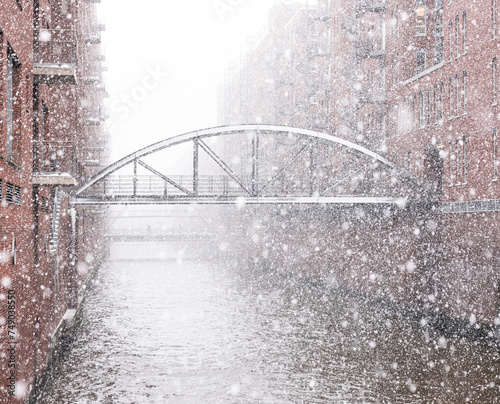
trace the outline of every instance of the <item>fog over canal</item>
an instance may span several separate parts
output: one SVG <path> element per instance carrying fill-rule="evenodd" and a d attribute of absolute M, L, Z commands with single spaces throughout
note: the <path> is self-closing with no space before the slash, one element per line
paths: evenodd
<path fill-rule="evenodd" d="M 54 372 L 39 403 L 373 403 L 418 403 L 429 402 L 452 403 L 493 403 L 498 401 L 500 380 L 500 360 L 498 352 L 471 342 L 446 338 L 379 304 L 367 304 L 358 298 L 326 289 L 302 279 L 287 277 L 261 269 L 250 268 L 240 263 L 190 259 L 191 245 L 183 249 L 173 243 L 113 243 L 110 262 L 100 269 L 85 305 L 82 322 L 74 345 Z M 115 259 L 148 256 L 149 260 L 117 260 Z"/>

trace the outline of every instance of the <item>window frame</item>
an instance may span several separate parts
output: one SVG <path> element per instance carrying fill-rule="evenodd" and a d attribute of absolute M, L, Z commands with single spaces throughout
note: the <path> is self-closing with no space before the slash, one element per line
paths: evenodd
<path fill-rule="evenodd" d="M 462 138 L 462 145 L 463 149 L 462 153 L 463 159 L 463 175 L 462 186 L 466 186 L 468 182 L 468 140 L 467 136 L 464 135 Z"/>
<path fill-rule="evenodd" d="M 12 204 L 14 203 L 14 184 L 10 182 L 6 182 L 6 197 L 5 199 L 7 203 Z"/>
<path fill-rule="evenodd" d="M 21 186 L 17 185 L 14 185 L 14 204 L 15 204 L 19 206 L 21 205 L 22 191 L 22 190 Z"/>
<path fill-rule="evenodd" d="M 449 143 L 449 170 L 450 176 L 449 181 L 450 179 L 449 186 L 449 187 L 453 187 L 454 182 L 454 178 L 453 159 L 453 142 L 450 138 Z"/>
<path fill-rule="evenodd" d="M 451 76 L 450 75 L 448 82 L 449 80 L 449 120 L 453 119 L 454 115 L 453 114 L 453 102 L 454 98 L 453 91 L 453 81 Z"/>
<path fill-rule="evenodd" d="M 497 105 L 498 101 L 498 64 L 498 60 L 496 56 L 492 59 L 492 66 L 493 96 L 493 101 L 492 105 L 494 106 Z"/>
<path fill-rule="evenodd" d="M 467 115 L 468 110 L 468 106 L 467 87 L 468 86 L 467 79 L 467 72 L 465 69 L 462 73 L 463 81 L 463 115 Z"/>
<path fill-rule="evenodd" d="M 492 131 L 493 137 L 493 177 L 492 181 L 494 182 L 498 181 L 499 162 L 498 155 L 498 131 L 497 127 L 494 127 Z"/>
<path fill-rule="evenodd" d="M 13 52 L 9 49 L 7 55 L 6 64 L 7 62 L 6 71 L 7 76 L 6 79 L 6 124 L 7 128 L 5 148 L 6 153 L 6 157 L 8 161 L 12 161 L 13 155 L 13 149 L 14 123 L 14 67 L 15 65 Z"/>
<path fill-rule="evenodd" d="M 497 38 L 497 0 L 492 0 L 492 16 L 491 14 L 492 20 L 492 40 L 496 40 Z"/>
<path fill-rule="evenodd" d="M 425 96 L 422 89 L 419 92 L 419 128 L 421 129 L 425 128 Z"/>
<path fill-rule="evenodd" d="M 413 114 L 413 121 L 412 128 L 413 130 L 417 130 L 418 123 L 417 114 L 417 93 L 413 93 L 413 98 L 412 96 L 413 102 L 412 100 Z"/>
<path fill-rule="evenodd" d="M 444 89 L 445 85 L 444 84 L 444 80 L 440 81 L 440 91 L 439 89 L 440 95 L 440 107 L 439 105 L 440 110 L 439 115 L 440 113 L 439 120 L 442 125 L 444 122 Z"/>
<path fill-rule="evenodd" d="M 463 51 L 463 55 L 466 55 L 467 53 L 467 13 L 465 9 L 462 14 L 462 31 Z"/>
<path fill-rule="evenodd" d="M 424 49 L 417 49 L 416 52 L 416 74 L 419 74 L 426 70 L 426 63 L 427 65 L 426 56 L 426 50 Z M 419 65 L 419 61 L 423 61 L 423 63 Z M 421 68 L 418 67 L 421 66 Z"/>
<path fill-rule="evenodd" d="M 453 22 L 450 18 L 449 23 L 449 53 L 450 61 L 453 61 Z"/>
<path fill-rule="evenodd" d="M 432 126 L 432 86 L 430 85 L 428 85 L 427 90 L 427 112 L 426 110 L 427 122 L 429 127 Z"/>
<path fill-rule="evenodd" d="M 416 14 L 416 37 L 425 37 L 427 34 L 427 14 L 426 5 L 424 1 L 419 0 L 417 1 Z"/>

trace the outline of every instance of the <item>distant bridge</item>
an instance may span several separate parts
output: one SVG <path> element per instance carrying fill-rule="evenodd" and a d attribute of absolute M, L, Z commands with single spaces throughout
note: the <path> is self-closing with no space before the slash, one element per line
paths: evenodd
<path fill-rule="evenodd" d="M 71 200 L 72 205 L 185 204 L 374 204 L 404 205 L 409 201 L 428 197 L 429 187 L 415 176 L 378 154 L 364 147 L 334 136 L 309 130 L 281 126 L 263 125 L 239 125 L 212 128 L 191 132 L 166 139 L 139 150 L 108 166 L 73 193 Z M 163 167 L 153 167 L 156 163 L 144 160 L 149 156 L 153 156 L 164 150 L 177 148 L 192 143 L 192 171 L 187 175 L 172 175 Z"/>
<path fill-rule="evenodd" d="M 114 231 L 105 235 L 106 239 L 112 242 L 158 242 L 169 241 L 198 242 L 204 240 L 211 240 L 215 238 L 215 235 L 210 233 L 146 233 L 128 232 Z"/>

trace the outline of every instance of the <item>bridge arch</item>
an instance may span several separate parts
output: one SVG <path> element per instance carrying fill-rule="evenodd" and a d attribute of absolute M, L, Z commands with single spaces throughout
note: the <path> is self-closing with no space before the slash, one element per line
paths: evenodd
<path fill-rule="evenodd" d="M 71 199 L 73 204 L 112 204 L 195 203 L 232 203 L 242 198 L 248 203 L 399 203 L 423 191 L 423 182 L 406 170 L 367 148 L 336 136 L 311 130 L 275 125 L 249 125 L 222 126 L 198 130 L 178 135 L 155 143 L 134 152 L 109 165 L 75 190 Z M 306 154 L 315 141 L 326 147 L 333 146 L 341 152 L 365 162 L 373 172 L 375 168 L 379 173 L 383 172 L 386 179 L 393 188 L 369 192 L 367 190 L 337 194 L 327 189 L 305 192 L 296 190 L 280 192 L 270 192 L 274 183 L 285 176 L 290 167 Z M 189 187 L 179 183 L 172 177 L 155 169 L 143 161 L 143 158 L 166 149 L 184 144 L 193 142 L 193 171 Z M 243 134 L 252 134 L 252 167 L 247 168 L 251 175 L 247 180 L 236 174 L 229 164 L 204 141 L 209 138 L 227 136 L 232 137 Z M 259 153 L 258 138 L 263 135 L 278 137 L 284 134 L 295 137 L 301 143 L 272 174 L 267 176 L 264 182 L 257 180 L 259 169 Z M 203 173 L 199 171 L 199 153 L 201 149 L 223 170 L 225 184 L 232 183 L 238 191 L 232 192 L 228 187 L 222 192 L 212 192 L 208 194 L 203 192 Z M 139 183 L 141 179 L 137 174 L 137 166 L 147 170 L 160 182 L 175 189 L 178 194 L 157 193 L 148 194 L 140 191 Z M 127 185 L 123 185 L 125 192 L 117 192 L 111 180 L 114 173 L 131 164 L 134 168 L 134 174 Z M 358 175 L 361 168 L 357 167 L 354 171 L 336 180 L 347 183 Z"/>

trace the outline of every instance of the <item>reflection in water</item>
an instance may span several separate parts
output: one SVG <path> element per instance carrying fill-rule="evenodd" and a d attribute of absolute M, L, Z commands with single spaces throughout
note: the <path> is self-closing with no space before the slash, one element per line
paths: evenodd
<path fill-rule="evenodd" d="M 84 312 L 84 319 L 73 348 L 55 371 L 39 403 L 356 403 L 498 403 L 500 379 L 499 353 L 466 340 L 447 339 L 379 306 L 367 306 L 353 298 L 347 298 L 307 283 L 235 265 L 196 261 L 163 260 L 159 261 L 112 262 L 100 270 L 96 284 L 89 296 Z"/>

